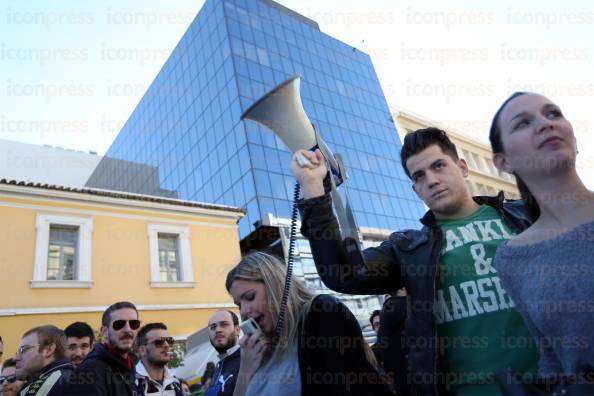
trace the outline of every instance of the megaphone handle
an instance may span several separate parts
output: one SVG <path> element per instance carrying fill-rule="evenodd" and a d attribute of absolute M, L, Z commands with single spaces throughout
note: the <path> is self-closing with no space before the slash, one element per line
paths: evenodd
<path fill-rule="evenodd" d="M 302 168 L 306 167 L 307 168 L 313 169 L 314 167 L 312 163 L 299 151 L 295 153 L 295 158 L 299 166 Z"/>

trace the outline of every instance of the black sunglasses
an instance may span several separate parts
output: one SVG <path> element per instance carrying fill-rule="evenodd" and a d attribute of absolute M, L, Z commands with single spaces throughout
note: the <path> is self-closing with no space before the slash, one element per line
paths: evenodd
<path fill-rule="evenodd" d="M 10 383 L 14 383 L 16 381 L 16 377 L 15 375 L 12 375 L 8 376 L 0 376 L 0 385 L 4 384 L 6 382 Z"/>
<path fill-rule="evenodd" d="M 127 322 L 132 330 L 137 330 L 140 326 L 140 320 L 135 319 L 133 320 L 117 320 L 112 323 L 112 328 L 117 331 L 120 330 L 125 327 L 125 326 Z"/>
<path fill-rule="evenodd" d="M 161 347 L 167 342 L 169 346 L 173 346 L 173 345 L 175 341 L 173 337 L 165 337 L 163 338 L 159 338 L 155 340 L 144 343 L 146 344 L 144 345 L 151 344 L 151 343 L 155 345 L 155 347 Z"/>

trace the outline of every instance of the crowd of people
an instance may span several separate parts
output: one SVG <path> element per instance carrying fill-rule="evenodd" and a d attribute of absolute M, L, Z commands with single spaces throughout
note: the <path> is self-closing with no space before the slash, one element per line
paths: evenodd
<path fill-rule="evenodd" d="M 345 305 L 332 294 L 315 294 L 295 277 L 287 288 L 285 261 L 265 252 L 249 252 L 227 274 L 225 286 L 250 329 L 240 339 L 240 319 L 233 311 L 216 311 L 208 321 L 209 336 L 219 362 L 208 367 L 202 379 L 205 396 L 394 395 L 590 395 L 594 394 L 594 261 L 589 249 L 594 245 L 594 193 L 586 188 L 576 172 L 577 145 L 572 127 L 557 105 L 541 94 L 516 93 L 503 103 L 493 119 L 490 136 L 495 167 L 516 177 L 523 200 L 506 200 L 503 195 L 473 197 L 466 188 L 468 166 L 444 131 L 436 128 L 420 129 L 405 136 L 400 161 L 416 195 L 429 207 L 418 229 L 398 230 L 379 246 L 355 252 L 342 238 L 327 189 L 329 173 L 321 151 L 299 151 L 310 163 L 302 167 L 293 156 L 291 169 L 302 188 L 303 198 L 298 203 L 302 219 L 301 233 L 309 240 L 316 268 L 325 285 L 340 293 L 385 295 L 382 309 L 371 313 L 370 322 L 378 337 L 371 347 L 363 337 L 359 323 Z M 188 395 L 190 389 L 168 369 L 173 341 L 164 323 L 141 324 L 136 306 L 129 302 L 116 302 L 103 313 L 98 343 L 89 324 L 77 322 L 62 330 L 50 325 L 36 327 L 23 334 L 15 356 L 3 361 L 0 395 Z"/>
<path fill-rule="evenodd" d="M 101 341 L 96 343 L 94 331 L 89 324 L 82 322 L 72 323 L 63 330 L 53 325 L 45 325 L 34 327 L 23 334 L 15 355 L 2 363 L 0 395 L 11 396 L 110 395 L 160 395 L 183 396 L 190 394 L 188 383 L 173 376 L 167 366 L 171 359 L 171 348 L 175 340 L 168 334 L 166 325 L 160 322 L 148 323 L 141 327 L 137 309 L 133 303 L 123 301 L 112 304 L 103 314 L 100 331 Z"/>
<path fill-rule="evenodd" d="M 577 145 L 572 127 L 557 105 L 544 96 L 531 93 L 516 93 L 503 103 L 493 119 L 490 135 L 496 168 L 515 175 L 523 200 L 507 201 L 502 194 L 492 197 L 472 197 L 465 185 L 468 167 L 445 132 L 436 128 L 418 130 L 405 136 L 401 153 L 401 165 L 412 182 L 413 191 L 430 209 L 421 220 L 421 229 L 396 231 L 380 246 L 364 250 L 359 257 L 346 250 L 324 183 L 328 172 L 321 152 L 300 151 L 313 166 L 301 167 L 294 158 L 291 169 L 303 189 L 304 200 L 300 202 L 303 234 L 309 239 L 317 270 L 325 284 L 335 291 L 351 294 L 381 294 L 405 287 L 408 295 L 404 334 L 407 370 L 402 394 L 426 395 L 575 394 L 594 394 L 594 319 L 594 261 L 589 253 L 594 237 L 594 193 L 586 188 L 576 172 Z M 392 336 L 388 343 L 393 347 L 403 344 Z M 387 361 L 384 368 L 388 371 L 397 366 Z"/>

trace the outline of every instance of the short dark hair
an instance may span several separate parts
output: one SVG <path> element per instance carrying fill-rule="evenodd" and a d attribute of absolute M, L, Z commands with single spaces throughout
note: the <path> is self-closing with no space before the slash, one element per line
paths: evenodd
<path fill-rule="evenodd" d="M 381 314 L 380 310 L 374 310 L 371 315 L 369 319 L 370 322 L 373 327 L 373 320 L 376 316 L 380 316 Z"/>
<path fill-rule="evenodd" d="M 45 325 L 32 328 L 23 334 L 23 338 L 31 334 L 36 334 L 38 339 L 39 345 L 39 351 L 43 350 L 46 347 L 51 344 L 54 344 L 56 348 L 54 354 L 56 359 L 61 359 L 65 357 L 66 341 L 66 337 L 64 331 L 52 325 Z"/>
<path fill-rule="evenodd" d="M 64 330 L 66 337 L 74 337 L 76 338 L 89 337 L 91 345 L 94 343 L 94 334 L 93 330 L 90 325 L 84 322 L 74 322 L 65 328 Z"/>
<path fill-rule="evenodd" d="M 16 367 L 16 361 L 13 359 L 15 358 L 10 358 L 6 360 L 2 363 L 1 371 L 8 367 Z"/>
<path fill-rule="evenodd" d="M 149 323 L 140 328 L 140 329 L 137 334 L 136 339 L 136 346 L 138 347 L 145 344 L 148 332 L 158 329 L 163 330 L 167 330 L 167 326 L 164 323 L 160 322 L 152 322 L 154 323 Z"/>
<path fill-rule="evenodd" d="M 104 312 L 102 316 L 102 325 L 108 327 L 111 321 L 111 313 L 115 311 L 128 308 L 129 309 L 133 309 L 138 315 L 138 311 L 136 307 L 133 303 L 126 301 L 121 301 L 113 304 L 108 307 Z"/>
<path fill-rule="evenodd" d="M 433 145 L 438 145 L 443 152 L 451 156 L 454 160 L 458 160 L 459 158 L 455 144 L 450 140 L 445 131 L 434 127 L 428 127 L 430 128 L 420 129 L 405 135 L 402 148 L 400 154 L 402 168 L 410 179 L 411 175 L 405 164 L 410 157 L 415 155 Z"/>

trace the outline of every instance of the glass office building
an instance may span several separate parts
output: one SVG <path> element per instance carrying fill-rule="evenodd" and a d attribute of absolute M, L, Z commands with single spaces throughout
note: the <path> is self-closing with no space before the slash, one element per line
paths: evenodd
<path fill-rule="evenodd" d="M 207 0 L 88 181 L 87 186 L 242 207 L 247 208 L 247 215 L 238 223 L 243 248 L 262 248 L 271 240 L 258 244 L 261 234 L 278 242 L 286 249 L 294 183 L 289 166 L 291 156 L 281 141 L 270 131 L 250 121 L 240 122 L 242 112 L 269 90 L 295 74 L 302 75 L 301 92 L 304 108 L 317 130 L 334 152 L 342 155 L 349 174 L 348 191 L 365 247 L 387 237 L 385 230 L 418 227 L 418 219 L 424 211 L 398 161 L 401 144 L 369 55 L 321 32 L 317 23 L 270 0 Z M 307 241 L 298 240 L 294 272 L 311 288 L 321 292 L 328 292 L 318 278 Z M 370 312 L 381 305 L 378 296 L 342 296 L 342 300 L 364 324 Z"/>
<path fill-rule="evenodd" d="M 295 74 L 302 75 L 301 94 L 306 113 L 333 151 L 343 156 L 349 175 L 349 193 L 358 226 L 386 229 L 418 228 L 418 219 L 424 211 L 399 163 L 400 142 L 378 79 L 368 55 L 320 31 L 317 23 L 270 0 L 207 0 L 135 109 L 88 182 L 88 186 L 159 195 L 164 193 L 181 199 L 236 206 L 247 208 L 247 215 L 240 223 L 240 238 L 254 230 L 254 224 L 269 212 L 278 218 L 289 217 L 294 184 L 289 168 L 290 154 L 280 140 L 267 129 L 249 121 L 240 121 L 241 113 L 268 90 Z"/>

